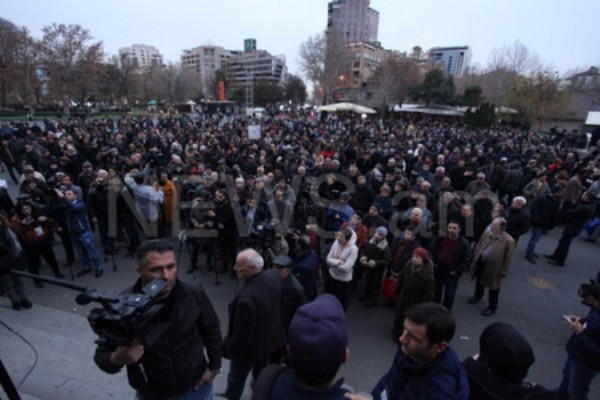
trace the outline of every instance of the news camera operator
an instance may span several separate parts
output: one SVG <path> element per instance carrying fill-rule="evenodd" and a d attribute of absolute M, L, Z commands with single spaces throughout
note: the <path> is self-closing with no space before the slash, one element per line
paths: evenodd
<path fill-rule="evenodd" d="M 168 327 L 150 346 L 143 346 L 136 337 L 129 346 L 119 346 L 102 338 L 98 340 L 94 360 L 101 369 L 108 373 L 115 373 L 126 365 L 130 385 L 136 390 L 138 400 L 212 399 L 212 382 L 221 369 L 222 339 L 219 320 L 207 295 L 198 283 L 188 284 L 177 279 L 177 267 L 175 250 L 172 244 L 166 240 L 157 239 L 148 241 L 139 246 L 136 250 L 138 279 L 133 287 L 128 288 L 124 293 L 139 293 L 143 287 L 156 278 L 163 280 L 166 286 L 154 301 L 163 305 L 157 316 L 157 322 L 168 321 Z"/>

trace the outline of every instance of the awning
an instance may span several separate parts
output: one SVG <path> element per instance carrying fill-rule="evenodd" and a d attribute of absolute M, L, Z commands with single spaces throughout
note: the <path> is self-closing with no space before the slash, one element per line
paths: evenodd
<path fill-rule="evenodd" d="M 586 125 L 600 126 L 600 112 L 596 111 L 591 111 L 589 112 L 588 112 L 585 124 Z"/>

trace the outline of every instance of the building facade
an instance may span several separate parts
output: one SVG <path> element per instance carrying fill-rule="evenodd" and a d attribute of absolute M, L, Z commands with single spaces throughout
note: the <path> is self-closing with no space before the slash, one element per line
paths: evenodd
<path fill-rule="evenodd" d="M 453 47 L 437 47 L 430 49 L 428 58 L 429 63 L 440 67 L 447 75 L 455 77 L 460 77 L 464 75 L 470 65 L 472 54 L 471 50 L 469 46 L 457 46 Z"/>
<path fill-rule="evenodd" d="M 122 63 L 130 63 L 137 69 L 148 69 L 154 66 L 163 66 L 164 64 L 163 58 L 159 51 L 153 46 L 139 44 L 135 44 L 131 46 L 119 49 L 119 57 Z"/>
<path fill-rule="evenodd" d="M 333 0 L 328 5 L 328 12 L 327 33 L 336 32 L 346 42 L 377 42 L 379 19 L 379 12 L 369 7 L 370 0 Z"/>
<path fill-rule="evenodd" d="M 251 82 L 264 81 L 284 86 L 287 81 L 287 70 L 286 61 L 284 56 L 274 56 L 264 50 L 257 50 L 255 39 L 246 39 L 244 43 L 244 51 L 231 51 L 224 68 L 228 82 L 231 87 L 246 87 Z"/>
<path fill-rule="evenodd" d="M 182 68 L 197 75 L 200 79 L 203 95 L 210 97 L 213 91 L 208 87 L 213 83 L 215 71 L 222 69 L 232 55 L 231 51 L 226 50 L 222 47 L 213 45 L 204 45 L 188 50 L 184 50 L 181 60 Z"/>

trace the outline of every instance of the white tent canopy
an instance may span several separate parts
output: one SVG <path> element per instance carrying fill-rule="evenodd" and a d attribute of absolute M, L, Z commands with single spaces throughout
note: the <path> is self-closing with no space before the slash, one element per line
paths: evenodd
<path fill-rule="evenodd" d="M 350 111 L 359 114 L 372 114 L 376 113 L 376 110 L 367 107 L 352 103 L 346 102 L 342 102 L 340 103 L 334 103 L 326 105 L 320 106 L 316 111 L 323 112 L 333 112 Z"/>
<path fill-rule="evenodd" d="M 600 126 L 600 112 L 596 111 L 591 111 L 589 112 L 588 112 L 585 124 L 586 125 Z"/>

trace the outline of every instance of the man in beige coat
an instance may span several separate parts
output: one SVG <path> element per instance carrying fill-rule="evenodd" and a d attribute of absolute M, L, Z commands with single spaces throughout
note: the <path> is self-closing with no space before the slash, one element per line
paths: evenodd
<path fill-rule="evenodd" d="M 486 316 L 490 316 L 495 313 L 497 308 L 501 281 L 507 276 L 513 259 L 515 247 L 515 240 L 505 231 L 507 223 L 504 218 L 499 217 L 494 219 L 488 229 L 484 232 L 475 249 L 471 270 L 472 279 L 476 279 L 475 293 L 473 297 L 469 298 L 468 303 L 473 304 L 477 303 L 483 298 L 485 286 L 489 289 L 488 298 L 488 307 L 482 311 L 482 315 Z"/>

